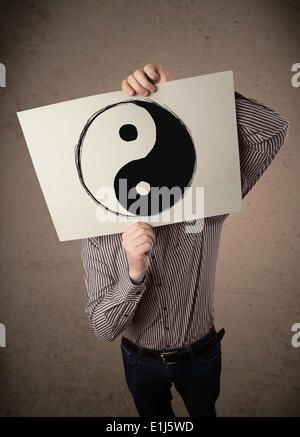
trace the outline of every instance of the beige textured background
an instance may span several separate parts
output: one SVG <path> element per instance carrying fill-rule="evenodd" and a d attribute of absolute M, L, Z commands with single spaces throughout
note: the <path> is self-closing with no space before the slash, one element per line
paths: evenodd
<path fill-rule="evenodd" d="M 0 6 L 0 61 L 7 67 L 7 87 L 0 89 L 1 189 L 1 270 L 0 321 L 7 327 L 7 347 L 0 349 L 0 416 L 135 416 L 136 412 L 124 379 L 118 340 L 112 343 L 101 342 L 92 333 L 83 309 L 86 301 L 79 242 L 59 243 L 41 192 L 16 115 L 17 111 L 118 89 L 122 79 L 135 69 L 152 60 L 160 62 L 175 79 L 230 69 L 235 71 L 236 91 L 264 102 L 288 118 L 292 125 L 285 146 L 260 181 L 244 200 L 243 211 L 230 216 L 223 229 L 216 280 L 216 327 L 224 326 L 222 392 L 217 407 L 220 416 L 294 416 L 300 413 L 300 350 L 291 347 L 291 325 L 300 321 L 299 290 L 299 175 L 300 153 L 299 143 L 300 89 L 291 87 L 291 65 L 300 61 L 299 2 L 282 0 L 156 1 L 93 1 L 1 1 Z M 187 415 L 182 401 L 174 390 L 174 408 L 177 415 Z"/>

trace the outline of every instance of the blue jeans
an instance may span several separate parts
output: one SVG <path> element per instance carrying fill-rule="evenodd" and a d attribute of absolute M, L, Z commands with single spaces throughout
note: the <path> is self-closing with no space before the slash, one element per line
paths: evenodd
<path fill-rule="evenodd" d="M 171 405 L 172 395 L 170 389 L 173 382 L 177 391 L 181 396 L 188 411 L 190 417 L 216 417 L 215 403 L 220 393 L 221 357 L 221 342 L 218 342 L 208 350 L 195 358 L 191 349 L 189 349 L 190 359 L 180 362 L 172 364 L 163 364 L 161 360 L 143 355 L 139 352 L 135 351 L 122 343 L 121 344 L 125 376 L 127 384 L 133 398 L 136 408 L 140 417 L 176 417 Z M 210 332 L 193 344 L 194 345 L 201 344 L 210 333 Z M 161 352 L 166 351 L 162 349 Z"/>

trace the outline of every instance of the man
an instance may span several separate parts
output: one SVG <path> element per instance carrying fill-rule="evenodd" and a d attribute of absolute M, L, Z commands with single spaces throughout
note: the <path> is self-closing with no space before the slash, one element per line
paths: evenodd
<path fill-rule="evenodd" d="M 220 391 L 221 357 L 221 340 L 225 330 L 215 331 L 213 320 L 213 295 L 218 248 L 222 226 L 228 214 L 205 218 L 202 232 L 185 233 L 185 222 L 151 228 L 148 223 L 133 223 L 124 233 L 85 239 L 82 246 L 82 253 L 88 298 L 86 309 L 93 330 L 100 339 L 110 342 L 123 333 L 121 345 L 126 381 L 140 416 L 175 417 L 171 403 L 172 396 L 170 389 L 172 382 L 182 398 L 191 417 L 216 416 L 215 403 Z M 270 164 L 284 142 L 289 125 L 287 120 L 257 101 L 235 93 L 241 173 L 242 198 L 244 198 Z M 155 83 L 169 81 L 170 77 L 160 64 L 149 63 L 142 69 L 137 70 L 122 82 L 122 90 L 131 97 L 136 93 L 145 97 L 156 90 Z"/>

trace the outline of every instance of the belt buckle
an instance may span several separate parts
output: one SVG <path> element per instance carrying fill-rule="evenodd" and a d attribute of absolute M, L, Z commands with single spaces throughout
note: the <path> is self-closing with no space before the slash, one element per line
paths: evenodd
<path fill-rule="evenodd" d="M 165 359 L 165 355 L 173 354 L 179 352 L 177 351 L 169 351 L 171 352 L 166 352 L 160 353 L 160 356 L 162 360 L 163 364 L 174 364 L 178 362 L 179 361 L 177 361 L 170 363 L 166 363 Z"/>

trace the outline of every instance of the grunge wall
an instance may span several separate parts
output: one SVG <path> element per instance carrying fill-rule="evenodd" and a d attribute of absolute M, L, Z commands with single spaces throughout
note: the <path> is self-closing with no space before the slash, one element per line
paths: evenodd
<path fill-rule="evenodd" d="M 236 91 L 261 101 L 289 119 L 291 126 L 287 141 L 271 166 L 244 200 L 242 212 L 233 214 L 225 222 L 220 248 L 215 291 L 215 319 L 217 328 L 224 326 L 222 389 L 217 405 L 219 416 L 299 416 L 300 394 L 300 350 L 291 346 L 291 324 L 300 322 L 299 287 L 299 241 L 300 89 L 291 85 L 291 66 L 300 61 L 299 1 L 294 0 L 241 0 L 185 1 L 181 0 L 39 1 L 2 1 L 0 5 L 0 62 L 6 66 L 7 77 L 6 88 L 0 88 L 0 187 L 1 197 L 0 322 L 6 325 L 7 347 L 0 349 L 0 416 L 133 416 L 137 414 L 124 379 L 119 339 L 111 343 L 101 342 L 91 331 L 84 310 L 86 299 L 79 241 L 60 243 L 57 238 L 16 115 L 18 111 L 67 100 L 120 89 L 121 80 L 137 68 L 151 61 L 160 62 L 175 79 L 233 69 Z M 176 415 L 188 416 L 178 394 L 173 390 Z"/>

